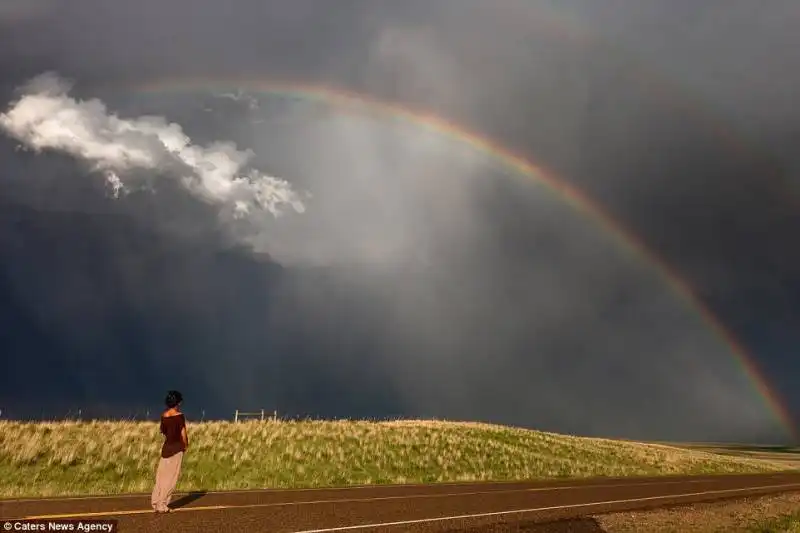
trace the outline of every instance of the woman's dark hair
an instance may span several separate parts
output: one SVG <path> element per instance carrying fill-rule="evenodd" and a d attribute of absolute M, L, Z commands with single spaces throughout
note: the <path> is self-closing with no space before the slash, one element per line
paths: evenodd
<path fill-rule="evenodd" d="M 167 408 L 173 408 L 182 402 L 183 398 L 181 392 L 174 390 L 170 390 L 172 391 L 168 391 L 165 401 Z"/>

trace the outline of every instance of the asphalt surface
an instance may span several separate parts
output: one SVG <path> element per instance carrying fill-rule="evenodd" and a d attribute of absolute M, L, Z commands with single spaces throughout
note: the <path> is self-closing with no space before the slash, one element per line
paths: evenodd
<path fill-rule="evenodd" d="M 180 494 L 173 497 L 173 514 L 157 515 L 149 508 L 149 495 L 46 499 L 0 500 L 0 524 L 17 519 L 75 519 L 118 520 L 118 532 L 225 532 L 326 533 L 340 532 L 389 533 L 478 531 L 549 531 L 534 524 L 615 511 L 651 508 L 680 504 L 800 490 L 800 474 L 782 474 L 640 478 L 610 478 L 540 482 L 482 483 L 354 487 L 331 489 L 246 491 Z M 573 523 L 580 531 L 580 520 Z M 14 525 L 12 531 L 24 530 Z"/>

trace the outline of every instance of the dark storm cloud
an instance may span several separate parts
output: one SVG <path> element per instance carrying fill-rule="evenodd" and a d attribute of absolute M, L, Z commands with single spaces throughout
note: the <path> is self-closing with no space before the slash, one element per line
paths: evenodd
<path fill-rule="evenodd" d="M 276 404 L 281 411 L 332 416 L 429 415 L 485 419 L 585 433 L 674 438 L 778 438 L 778 434 L 724 348 L 642 262 L 620 253 L 599 229 L 544 195 L 504 181 L 498 169 L 450 144 L 409 129 L 378 127 L 367 118 L 300 106 L 258 110 L 263 123 L 251 124 L 252 110 L 216 99 L 170 103 L 109 92 L 108 85 L 125 80 L 195 75 L 301 79 L 339 84 L 440 112 L 539 159 L 598 199 L 681 273 L 745 339 L 775 376 L 793 367 L 778 357 L 784 347 L 797 344 L 798 258 L 791 241 L 799 224 L 790 191 L 798 168 L 786 134 L 799 131 L 784 95 L 797 85 L 789 56 L 765 56 L 762 50 L 784 48 L 798 38 L 781 24 L 795 13 L 789 3 L 760 10 L 737 4 L 721 20 L 709 6 L 697 17 L 689 3 L 638 3 L 636 9 L 609 4 L 502 1 L 460 2 L 337 2 L 326 9 L 317 2 L 214 2 L 62 3 L 5 26 L 0 56 L 5 91 L 51 68 L 76 80 L 75 94 L 118 102 L 132 117 L 157 113 L 177 122 L 199 144 L 225 139 L 254 150 L 256 166 L 313 193 L 305 215 L 278 222 L 258 220 L 239 241 L 284 263 L 283 268 L 253 262 L 246 251 L 214 252 L 232 246 L 203 206 L 177 191 L 109 203 L 100 185 L 67 156 L 40 158 L 5 147 L 1 197 L 18 205 L 5 208 L 3 311 L 20 335 L 4 339 L 8 377 L 34 363 L 20 354 L 35 352 L 66 382 L 47 403 L 139 405 L 172 382 L 154 369 L 181 370 L 186 388 L 224 414 L 235 406 Z M 735 153 L 691 116 L 654 92 L 654 78 L 637 75 L 644 66 L 687 91 L 748 139 L 750 150 Z M 110 213 L 102 217 L 44 213 L 57 209 Z M 31 397 L 15 385 L 16 397 L 2 399 L 20 405 Z M 684 36 L 679 44 L 666 41 L 679 28 Z"/>

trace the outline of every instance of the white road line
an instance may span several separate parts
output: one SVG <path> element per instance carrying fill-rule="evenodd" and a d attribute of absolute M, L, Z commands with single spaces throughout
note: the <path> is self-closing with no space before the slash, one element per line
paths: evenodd
<path fill-rule="evenodd" d="M 749 488 L 731 489 L 671 495 L 594 502 L 579 504 L 554 506 L 496 512 L 471 514 L 411 520 L 366 524 L 307 530 L 300 530 L 292 533 L 331 533 L 343 531 L 350 531 L 373 528 L 399 526 L 464 519 L 482 518 L 515 514 L 521 514 L 557 510 L 573 509 L 625 503 L 631 503 L 667 499 L 681 498 L 714 494 L 721 494 L 759 490 L 783 488 L 795 488 L 800 489 L 800 484 L 791 484 L 789 485 L 778 485 Z"/>
<path fill-rule="evenodd" d="M 553 481 L 546 479 L 539 480 L 517 480 L 482 482 L 447 482 L 408 484 L 376 484 L 322 487 L 296 488 L 239 489 L 224 491 L 192 491 L 176 493 L 176 496 L 184 496 L 200 492 L 204 495 L 248 494 L 257 493 L 281 493 L 314 492 L 328 491 L 333 492 L 377 489 L 382 490 L 416 488 L 439 487 L 445 488 L 485 484 L 490 486 L 495 485 L 521 484 Z M 131 493 L 127 494 L 118 494 L 34 498 L 12 499 L 0 499 L 0 503 L 54 502 L 63 501 L 145 498 L 149 498 L 149 493 Z M 618 479 L 637 479 L 633 477 L 629 478 L 615 478 Z"/>
<path fill-rule="evenodd" d="M 193 511 L 242 508 L 286 507 L 291 506 L 350 503 L 361 503 L 396 500 L 428 499 L 454 497 L 461 497 L 483 495 L 505 495 L 515 493 L 536 492 L 571 489 L 592 488 L 615 488 L 631 486 L 623 484 L 615 485 L 574 486 L 558 487 L 543 487 L 520 489 L 448 493 L 416 494 L 363 498 L 348 498 L 261 503 L 262 504 L 228 504 L 179 508 L 175 511 Z M 49 519 L 68 518 L 82 516 L 108 516 L 120 514 L 143 514 L 151 512 L 151 510 L 128 510 L 124 511 L 109 511 L 91 512 L 83 514 L 76 513 L 49 515 L 28 516 L 24 519 Z M 673 481 L 675 482 L 665 482 L 641 483 L 636 486 L 680 484 L 685 482 Z"/>
<path fill-rule="evenodd" d="M 488 486 L 498 486 L 516 484 L 536 483 L 554 481 L 551 479 L 539 480 L 518 480 L 483 482 L 457 482 L 449 483 L 385 485 L 378 484 L 368 485 L 357 485 L 333 487 L 244 489 L 222 491 L 191 491 L 176 493 L 175 497 L 182 497 L 200 493 L 203 497 L 216 495 L 247 494 L 262 493 L 266 494 L 281 493 L 314 492 L 338 492 L 362 490 L 380 490 L 426 488 L 445 488 L 486 484 Z M 666 481 L 676 476 L 663 476 L 665 481 L 644 481 L 653 478 L 649 477 L 640 480 L 635 477 L 607 478 L 610 480 L 625 481 L 618 484 L 597 485 L 590 483 L 582 483 L 574 485 L 560 485 L 544 486 L 540 489 L 578 489 L 588 487 L 644 486 L 651 484 L 700 483 L 710 482 L 714 483 L 728 480 L 728 474 L 720 474 L 694 480 Z M 31 498 L 9 499 L 0 499 L 0 504 L 35 503 L 39 502 L 43 503 L 69 501 L 103 500 L 149 498 L 149 493 L 120 494 Z M 754 474 L 754 478 L 761 479 L 784 477 L 780 474 L 770 475 Z M 583 480 L 592 480 L 592 478 L 579 478 Z"/>
<path fill-rule="evenodd" d="M 550 487 L 538 487 L 534 488 L 472 492 L 429 494 L 417 494 L 380 497 L 314 500 L 263 503 L 255 504 L 227 504 L 178 508 L 176 511 L 183 512 L 192 512 L 212 510 L 233 509 L 268 508 L 310 505 L 377 502 L 382 501 L 462 497 L 494 494 L 499 495 L 515 493 L 538 492 L 545 492 L 558 490 L 607 488 L 626 488 L 631 486 L 627 484 L 611 484 L 607 485 Z M 43 519 L 52 519 L 143 514 L 152 513 L 151 509 L 141 510 L 109 511 L 78 513 L 25 516 L 24 520 Z M 697 480 L 685 481 L 639 483 L 634 486 L 669 485 L 702 482 Z M 757 486 L 739 490 L 748 490 L 762 488 Z"/>
<path fill-rule="evenodd" d="M 266 493 L 284 493 L 329 491 L 331 492 L 378 489 L 382 490 L 425 487 L 453 487 L 474 485 L 484 483 L 488 485 L 498 485 L 526 483 L 549 480 L 529 480 L 478 482 L 460 482 L 427 484 L 423 483 L 417 484 L 376 484 L 323 487 L 289 488 L 242 489 L 215 491 L 192 491 L 176 493 L 175 496 L 185 496 L 201 492 L 204 496 L 211 495 Z M 7 499 L 0 499 L 0 503 L 54 502 L 65 501 L 97 500 L 114 499 L 149 498 L 149 493 L 129 493 L 125 494 L 117 494 L 77 496 Z"/>

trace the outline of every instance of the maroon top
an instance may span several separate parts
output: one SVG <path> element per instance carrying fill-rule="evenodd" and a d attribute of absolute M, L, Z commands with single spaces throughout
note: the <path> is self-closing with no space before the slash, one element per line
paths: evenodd
<path fill-rule="evenodd" d="M 186 450 L 181 437 L 182 430 L 185 426 L 185 419 L 183 414 L 173 416 L 162 416 L 160 428 L 161 432 L 165 437 L 161 455 L 164 459 Z"/>

